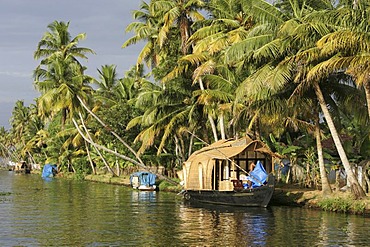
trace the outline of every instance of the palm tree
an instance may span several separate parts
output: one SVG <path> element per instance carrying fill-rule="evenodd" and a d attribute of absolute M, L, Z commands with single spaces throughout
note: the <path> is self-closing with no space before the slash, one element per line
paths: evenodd
<path fill-rule="evenodd" d="M 145 62 L 149 68 L 157 66 L 161 62 L 160 50 L 157 44 L 158 32 L 159 34 L 160 21 L 151 10 L 150 5 L 144 2 L 142 2 L 140 6 L 140 10 L 133 10 L 133 18 L 138 21 L 130 23 L 126 28 L 126 32 L 130 32 L 134 31 L 135 35 L 127 40 L 122 46 L 123 49 L 131 45 L 137 44 L 143 41 L 146 42 L 139 55 L 137 61 L 137 66 Z"/>
<path fill-rule="evenodd" d="M 35 85 L 40 91 L 42 93 L 37 102 L 40 116 L 51 117 L 60 112 L 62 115 L 62 126 L 65 124 L 66 120 L 82 109 L 78 97 L 82 98 L 87 102 L 90 98 L 92 88 L 88 84 L 93 79 L 83 74 L 83 71 L 79 65 L 75 63 L 70 63 L 63 61 L 57 60 L 47 65 L 47 69 L 38 68 L 35 72 Z"/>
<path fill-rule="evenodd" d="M 79 108 L 77 97 L 78 96 L 86 101 L 92 89 L 86 84 L 91 82 L 92 78 L 84 75 L 85 68 L 79 63 L 78 58 L 87 59 L 86 54 L 90 53 L 94 53 L 91 49 L 78 47 L 79 42 L 87 36 L 81 33 L 72 39 L 69 31 L 69 23 L 55 21 L 47 26 L 49 30 L 46 32 L 38 44 L 37 49 L 34 54 L 35 59 L 42 59 L 39 65 L 34 72 L 35 83 L 36 87 L 42 94 L 38 102 L 39 113 L 44 116 L 50 116 L 61 111 L 63 116 L 62 121 L 63 126 L 66 119 L 72 115 L 74 111 Z"/>
<path fill-rule="evenodd" d="M 64 60 L 68 60 L 70 59 L 79 64 L 77 58 L 87 59 L 86 54 L 90 53 L 94 54 L 94 51 L 88 48 L 78 47 L 80 41 L 86 38 L 86 34 L 81 33 L 72 39 L 70 34 L 68 30 L 69 26 L 69 22 L 66 23 L 61 21 L 54 21 L 47 26 L 49 30 L 45 33 L 41 39 L 38 44 L 37 49 L 34 53 L 34 58 L 37 60 L 42 58 L 41 65 L 46 64 L 52 62 L 57 58 Z"/>
<path fill-rule="evenodd" d="M 320 23 L 308 22 L 305 19 L 312 9 L 308 2 L 304 1 L 280 1 L 280 9 L 276 9 L 260 1 L 253 1 L 254 5 L 252 4 L 250 8 L 254 13 L 260 10 L 259 6 L 265 5 L 264 12 L 258 17 L 260 20 L 260 25 L 255 27 L 263 27 L 266 22 L 262 18 L 274 18 L 268 23 L 276 25 L 272 28 L 265 28 L 262 34 L 269 38 L 262 42 L 256 42 L 252 39 L 246 39 L 236 44 L 228 50 L 227 55 L 230 60 L 238 61 L 251 58 L 257 68 L 241 85 L 237 97 L 238 101 L 246 102 L 245 98 L 249 101 L 260 102 L 269 101 L 277 96 L 286 90 L 287 86 L 293 82 L 296 75 L 297 68 L 295 63 L 285 63 L 285 59 L 295 54 L 300 49 L 304 50 L 313 46 L 318 38 L 327 33 L 330 30 Z M 320 167 L 323 185 L 323 190 L 330 192 L 321 155 L 322 151 L 321 144 L 317 130 L 316 129 L 317 145 Z M 323 5 L 318 5 L 313 7 L 330 7 L 330 2 L 327 2 Z M 297 94 L 300 90 L 298 87 L 293 93 Z M 258 114 L 264 113 L 259 109 Z M 250 52 L 252 46 L 254 51 Z M 273 119 L 270 114 L 270 119 Z"/>
<path fill-rule="evenodd" d="M 315 68 L 318 73 L 328 75 L 335 73 L 344 71 L 354 79 L 354 81 L 358 86 L 363 88 L 365 92 L 369 119 L 370 119 L 370 78 L 369 74 L 370 60 L 369 53 L 370 41 L 369 28 L 365 17 L 370 15 L 367 1 L 358 1 L 356 4 L 354 0 L 353 4 L 351 3 L 331 11 L 322 12 L 323 20 L 338 26 L 337 30 L 326 35 L 319 40 L 317 45 L 322 56 L 326 58 L 325 61 Z"/>
<path fill-rule="evenodd" d="M 319 84 L 327 80 L 316 72 L 318 70 L 311 68 L 318 64 L 322 58 L 314 59 L 317 52 L 317 48 L 313 48 L 316 40 L 321 37 L 327 34 L 330 29 L 326 28 L 324 24 L 309 18 L 303 20 L 301 25 L 305 32 L 308 26 L 309 27 L 315 28 L 317 34 L 310 32 L 309 36 L 312 37 L 311 44 L 307 42 L 307 35 L 309 34 L 302 33 L 303 29 L 299 28 L 295 30 L 302 32 L 293 34 L 297 40 L 300 39 L 307 43 L 306 47 L 301 47 L 301 51 L 296 54 L 294 60 L 291 60 L 294 65 L 298 66 L 298 73 L 296 76 L 295 80 L 300 83 L 307 89 L 311 87 L 313 88 L 323 114 L 330 130 L 331 134 L 344 167 L 345 168 L 352 191 L 356 198 L 361 198 L 366 196 L 363 190 L 359 184 L 352 170 L 335 126 L 327 105 L 324 95 Z"/>
<path fill-rule="evenodd" d="M 95 80 L 93 84 L 97 85 L 96 93 L 95 97 L 100 100 L 109 105 L 110 105 L 109 102 L 114 100 L 115 89 L 119 81 L 117 72 L 116 71 L 116 66 L 114 65 L 103 65 L 100 70 L 98 69 L 99 76 L 99 80 Z"/>
<path fill-rule="evenodd" d="M 203 16 L 198 10 L 204 7 L 205 5 L 204 1 L 200 0 L 153 0 L 150 6 L 152 13 L 158 13 L 156 14 L 163 22 L 160 24 L 162 25 L 158 34 L 158 44 L 161 49 L 169 42 L 167 42 L 170 36 L 171 29 L 176 28 L 180 33 L 180 38 L 181 42 L 180 47 L 183 55 L 189 54 L 189 49 L 187 45 L 187 42 L 192 33 L 191 28 L 193 21 L 203 20 L 205 18 Z"/>

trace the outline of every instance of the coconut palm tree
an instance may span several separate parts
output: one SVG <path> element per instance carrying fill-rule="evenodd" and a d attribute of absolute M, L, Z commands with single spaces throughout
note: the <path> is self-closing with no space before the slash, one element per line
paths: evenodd
<path fill-rule="evenodd" d="M 82 33 L 78 34 L 76 37 L 72 38 L 68 30 L 69 26 L 69 22 L 66 23 L 61 21 L 54 21 L 47 26 L 48 30 L 43 36 L 39 42 L 36 50 L 34 53 L 34 59 L 41 59 L 41 65 L 46 64 L 52 62 L 57 58 L 64 60 L 71 60 L 79 64 L 78 59 L 79 58 L 87 59 L 86 54 L 90 53 L 94 55 L 94 51 L 88 48 L 78 47 L 80 41 L 86 38 L 86 34 Z"/>
<path fill-rule="evenodd" d="M 273 18 L 268 23 L 270 24 L 269 28 L 264 28 L 263 34 L 269 38 L 261 42 L 254 42 L 253 39 L 246 39 L 234 45 L 228 50 L 226 55 L 230 60 L 239 61 L 247 59 L 253 62 L 257 69 L 241 83 L 237 96 L 237 101 L 247 102 L 260 102 L 269 101 L 286 90 L 287 86 L 292 83 L 295 79 L 297 67 L 295 63 L 285 63 L 284 60 L 293 55 L 301 49 L 303 50 L 312 47 L 318 39 L 331 30 L 320 23 L 306 22 L 305 17 L 312 12 L 312 7 L 323 8 L 331 5 L 328 0 L 324 5 L 310 6 L 308 1 L 279 1 L 279 8 L 276 8 L 260 1 L 253 1 L 253 4 L 249 7 L 253 13 L 257 13 L 261 10 L 257 7 L 265 4 L 264 13 L 255 17 L 260 19 L 260 23 L 259 27 L 263 27 L 266 22 L 262 19 Z M 328 185 L 324 167 L 320 156 L 319 158 L 320 168 L 323 184 Z M 321 143 L 319 138 L 317 142 L 318 153 L 321 154 Z M 322 189 L 330 192 L 330 187 L 326 186 Z M 263 114 L 260 109 L 257 114 Z M 299 87 L 296 91 L 291 92 L 297 94 Z M 273 115 L 270 115 L 270 119 L 274 119 Z M 317 132 L 316 137 L 320 138 Z"/>
<path fill-rule="evenodd" d="M 180 48 L 183 55 L 189 54 L 189 47 L 187 46 L 187 42 L 192 33 L 191 27 L 194 21 L 204 20 L 204 18 L 200 11 L 205 5 L 204 1 L 200 0 L 155 0 L 151 2 L 150 8 L 152 12 L 157 13 L 156 15 L 163 21 L 158 34 L 158 44 L 160 48 L 163 48 L 168 42 L 170 35 L 171 30 L 174 28 L 178 30 L 180 34 Z"/>
<path fill-rule="evenodd" d="M 140 10 L 134 10 L 132 13 L 134 19 L 139 21 L 130 23 L 126 28 L 126 32 L 132 32 L 132 31 L 136 34 L 123 43 L 122 48 L 125 48 L 132 45 L 144 42 L 144 46 L 138 56 L 137 62 L 137 66 L 146 62 L 146 64 L 149 68 L 154 67 L 159 65 L 161 60 L 161 50 L 157 44 L 158 35 L 161 24 L 160 19 L 156 17 L 156 13 L 151 12 L 150 4 L 143 1 L 140 6 Z"/>
<path fill-rule="evenodd" d="M 86 54 L 90 53 L 94 53 L 91 49 L 78 46 L 79 42 L 84 39 L 86 35 L 82 33 L 78 34 L 76 37 L 72 38 L 69 32 L 69 23 L 55 21 L 48 25 L 48 30 L 44 35 L 38 44 L 37 49 L 34 54 L 34 59 L 42 59 L 39 66 L 35 70 L 34 75 L 36 87 L 42 94 L 38 101 L 39 114 L 46 117 L 54 115 L 61 110 L 62 114 L 62 126 L 68 117 L 72 116 L 75 111 L 79 108 L 79 102 L 77 96 L 87 101 L 88 97 L 92 89 L 88 85 L 93 79 L 83 74 L 85 69 L 78 60 L 78 58 L 87 59 Z"/>
<path fill-rule="evenodd" d="M 101 101 L 109 106 L 112 102 L 110 101 L 114 101 L 115 87 L 116 87 L 119 80 L 115 65 L 103 65 L 98 71 L 99 75 L 99 79 L 94 81 L 94 83 L 97 87 L 95 94 L 95 98 Z"/>
<path fill-rule="evenodd" d="M 82 108 L 78 99 L 79 97 L 87 102 L 91 99 L 90 96 L 92 92 L 92 88 L 88 83 L 92 82 L 92 78 L 84 75 L 83 70 L 78 64 L 66 62 L 65 60 L 55 60 L 54 62 L 50 63 L 46 69 L 38 68 L 35 72 L 35 83 L 36 87 L 42 93 L 37 102 L 40 115 L 46 117 L 54 117 L 59 111 L 62 115 L 62 126 L 64 125 L 67 119 L 71 118 L 74 114 L 79 112 Z"/>
<path fill-rule="evenodd" d="M 370 78 L 369 74 L 370 60 L 369 54 L 370 48 L 370 43 L 369 26 L 366 17 L 370 16 L 370 11 L 368 7 L 370 3 L 367 1 L 357 1 L 359 2 L 348 3 L 334 10 L 321 13 L 323 20 L 339 27 L 337 30 L 326 35 L 319 40 L 317 44 L 322 57 L 326 57 L 325 61 L 315 68 L 318 73 L 328 75 L 330 74 L 344 71 L 353 78 L 358 87 L 363 88 L 365 92 L 369 119 L 370 119 Z"/>

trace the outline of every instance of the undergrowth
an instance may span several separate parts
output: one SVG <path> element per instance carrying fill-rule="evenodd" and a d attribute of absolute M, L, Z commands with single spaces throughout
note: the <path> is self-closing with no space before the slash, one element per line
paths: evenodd
<path fill-rule="evenodd" d="M 334 197 L 330 197 L 332 198 L 325 198 L 318 202 L 318 206 L 322 209 L 326 211 L 340 212 L 345 213 L 349 213 L 362 214 L 364 213 L 366 208 L 366 204 L 364 201 L 356 200 L 352 198 Z"/>

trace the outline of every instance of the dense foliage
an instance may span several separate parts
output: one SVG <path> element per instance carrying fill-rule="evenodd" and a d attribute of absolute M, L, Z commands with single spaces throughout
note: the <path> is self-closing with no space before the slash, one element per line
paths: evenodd
<path fill-rule="evenodd" d="M 294 171 L 303 170 L 305 174 L 304 184 L 311 187 L 320 184 L 327 189 L 326 172 L 333 167 L 345 169 L 353 192 L 361 198 L 364 194 L 352 172 L 351 165 L 370 158 L 370 81 L 369 72 L 370 32 L 370 1 L 286 0 L 271 1 L 255 0 L 152 0 L 142 2 L 138 10 L 132 12 L 134 21 L 125 29 L 135 35 L 123 43 L 124 48 L 140 42 L 144 45 L 130 71 L 126 72 L 123 78 L 117 78 L 116 65 L 103 65 L 96 79 L 85 74 L 84 62 L 93 51 L 79 46 L 86 35 L 82 33 L 72 38 L 68 30 L 69 23 L 55 21 L 48 26 L 48 30 L 37 46 L 34 58 L 41 61 L 34 73 L 34 83 L 41 96 L 30 106 L 25 106 L 21 100 L 17 102 L 13 111 L 10 130 L 1 129 L 2 156 L 12 159 L 27 159 L 33 163 L 57 163 L 62 170 L 81 174 L 92 173 L 103 168 L 115 175 L 120 172 L 115 167 L 128 171 L 134 164 L 128 160 L 120 160 L 113 154 L 97 148 L 82 137 L 78 130 L 82 131 L 89 140 L 133 159 L 140 157 L 146 165 L 156 167 L 163 166 L 168 174 L 174 176 L 175 172 L 193 151 L 209 143 L 222 139 L 239 137 L 247 134 L 264 141 L 275 151 L 287 157 Z M 105 127 L 84 108 L 83 103 L 105 123 Z M 135 152 L 131 151 L 111 133 L 117 133 Z M 299 176 L 292 177 L 290 182 L 299 182 Z"/>

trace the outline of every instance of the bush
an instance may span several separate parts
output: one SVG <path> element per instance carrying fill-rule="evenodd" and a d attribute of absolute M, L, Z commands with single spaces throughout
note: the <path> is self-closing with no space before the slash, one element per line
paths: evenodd
<path fill-rule="evenodd" d="M 341 212 L 346 213 L 350 212 L 358 214 L 360 214 L 364 213 L 366 207 L 366 203 L 362 201 L 355 200 L 351 198 L 335 197 L 331 198 L 326 198 L 321 200 L 318 204 L 320 208 L 326 211 Z"/>

